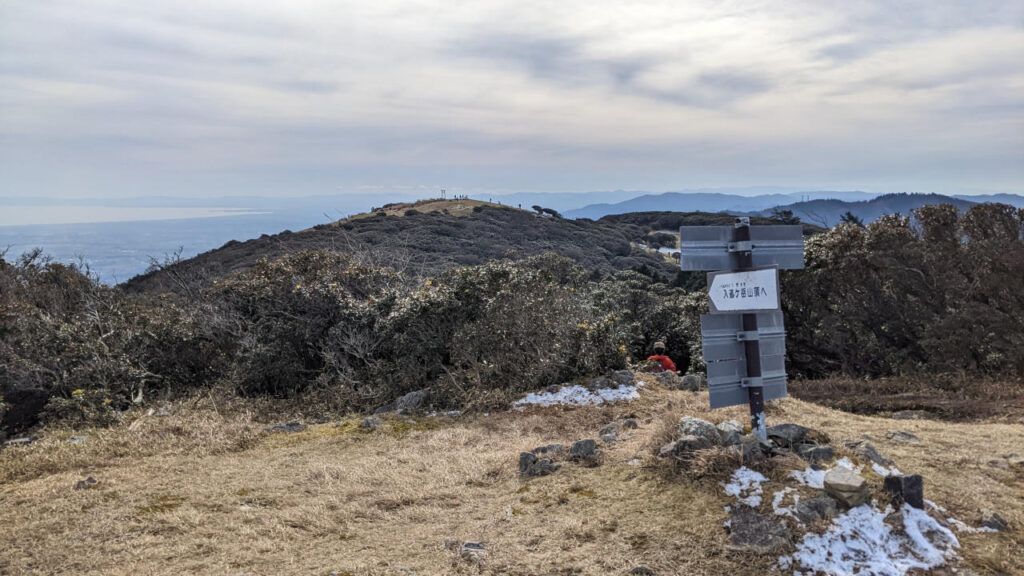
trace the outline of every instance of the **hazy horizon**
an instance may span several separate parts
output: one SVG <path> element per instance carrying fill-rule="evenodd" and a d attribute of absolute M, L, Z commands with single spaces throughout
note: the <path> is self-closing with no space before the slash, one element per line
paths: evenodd
<path fill-rule="evenodd" d="M 621 4 L 484 2 L 454 6 L 403 2 L 283 4 L 258 0 L 202 5 L 74 0 L 60 3 L 5 3 L 0 6 L 0 197 L 87 197 L 330 196 L 340 194 L 428 194 L 579 193 L 601 190 L 659 191 L 752 186 L 954 194 L 1011 193 L 1024 190 L 1024 70 L 1024 4 L 999 2 L 827 3 L 814 2 L 722 4 L 715 2 Z"/>

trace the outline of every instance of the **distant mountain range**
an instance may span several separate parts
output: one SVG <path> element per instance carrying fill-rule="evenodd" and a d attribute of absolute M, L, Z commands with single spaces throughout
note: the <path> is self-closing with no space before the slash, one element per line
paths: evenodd
<path fill-rule="evenodd" d="M 777 210 L 790 210 L 803 221 L 827 228 L 838 224 L 847 212 L 855 216 L 865 223 L 869 223 L 886 214 L 898 214 L 909 215 L 912 210 L 928 205 L 951 204 L 963 211 L 979 203 L 960 198 L 934 194 L 886 194 L 870 200 L 852 202 L 830 199 L 822 199 L 799 202 L 758 212 L 762 215 L 768 215 Z M 1017 197 L 1018 202 L 1024 202 L 1024 198 Z"/>
<path fill-rule="evenodd" d="M 750 191 L 773 190 L 762 188 L 748 188 L 746 189 L 709 189 L 669 192 L 658 194 L 645 194 L 617 203 L 600 203 L 566 211 L 563 215 L 569 218 L 583 218 L 598 219 L 606 215 L 636 212 L 661 211 L 688 212 L 698 211 L 709 212 L 748 213 L 757 212 L 777 206 L 790 204 L 804 200 L 828 199 L 832 198 L 849 201 L 869 200 L 878 194 L 859 191 L 779 191 L 750 195 Z"/>
<path fill-rule="evenodd" d="M 564 217 L 598 219 L 608 215 L 655 211 L 685 212 L 696 211 L 768 216 L 775 210 L 789 210 L 804 221 L 820 226 L 833 226 L 848 211 L 868 223 L 882 215 L 894 213 L 909 214 L 911 210 L 927 205 L 948 203 L 964 210 L 977 203 L 996 202 L 1011 205 L 1019 208 L 1024 207 L 1024 196 L 1012 194 L 946 196 L 937 194 L 909 194 L 905 193 L 878 195 L 865 192 L 810 191 L 802 192 L 748 196 L 715 192 L 675 192 L 642 195 L 622 202 L 595 204 L 563 212 Z"/>

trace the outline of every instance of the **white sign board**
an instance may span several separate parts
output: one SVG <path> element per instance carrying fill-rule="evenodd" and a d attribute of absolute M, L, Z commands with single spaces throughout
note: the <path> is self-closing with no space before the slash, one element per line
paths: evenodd
<path fill-rule="evenodd" d="M 780 295 L 778 275 L 778 268 L 773 266 L 764 268 L 733 272 L 713 272 L 708 274 L 710 309 L 711 314 L 736 313 L 750 313 L 779 310 L 780 306 Z"/>

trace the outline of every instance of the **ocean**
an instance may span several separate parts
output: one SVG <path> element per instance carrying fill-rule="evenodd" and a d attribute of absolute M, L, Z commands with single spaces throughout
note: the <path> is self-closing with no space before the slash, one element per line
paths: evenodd
<path fill-rule="evenodd" d="M 145 272 L 153 260 L 161 261 L 179 251 L 183 259 L 220 247 L 232 240 L 244 241 L 265 234 L 275 234 L 287 229 L 297 231 L 330 221 L 328 217 L 314 209 L 294 210 L 254 210 L 227 208 L 112 208 L 102 207 L 0 206 L 0 251 L 6 250 L 5 260 L 12 261 L 27 251 L 39 248 L 59 262 L 86 262 L 102 282 L 113 285 Z M 39 223 L 45 219 L 65 223 Z"/>

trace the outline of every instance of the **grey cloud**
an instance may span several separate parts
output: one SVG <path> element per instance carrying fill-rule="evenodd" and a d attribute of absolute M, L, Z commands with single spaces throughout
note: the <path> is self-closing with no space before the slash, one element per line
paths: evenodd
<path fill-rule="evenodd" d="M 521 66 L 537 79 L 564 85 L 597 84 L 609 82 L 618 87 L 629 87 L 635 77 L 650 67 L 654 61 L 637 57 L 626 57 L 617 59 L 589 57 L 582 48 L 589 40 L 584 38 L 507 35 L 470 36 L 452 40 L 446 48 L 446 52 L 457 58 L 475 58 L 493 62 L 500 66 Z"/>

